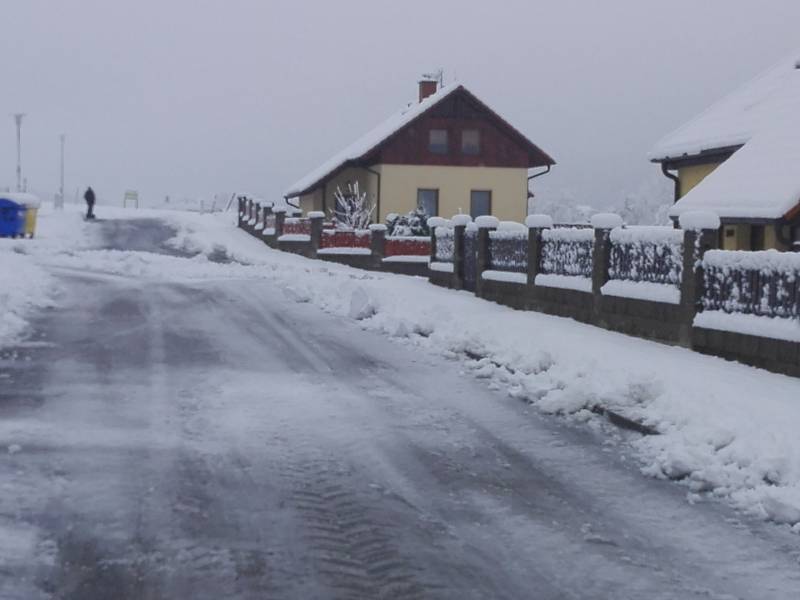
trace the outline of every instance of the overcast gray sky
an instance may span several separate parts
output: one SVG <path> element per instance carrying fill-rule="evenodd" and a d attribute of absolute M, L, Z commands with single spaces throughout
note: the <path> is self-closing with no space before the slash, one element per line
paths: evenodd
<path fill-rule="evenodd" d="M 278 196 L 293 181 L 414 98 L 418 75 L 440 66 L 492 106 L 557 160 L 553 173 L 537 181 L 539 193 L 553 197 L 566 192 L 585 202 L 601 206 L 661 175 L 644 155 L 656 140 L 723 95 L 795 49 L 800 12 L 798 0 L 743 0 L 469 1 L 404 0 L 400 2 L 361 1 L 153 0 L 4 0 L 0 44 L 0 187 L 14 186 L 15 144 L 12 112 L 25 111 L 23 168 L 32 188 L 49 198 L 58 186 L 58 133 L 67 133 L 67 187 L 69 195 L 91 182 L 105 201 L 119 202 L 125 188 L 138 189 L 146 199 L 248 190 L 267 198 Z"/>

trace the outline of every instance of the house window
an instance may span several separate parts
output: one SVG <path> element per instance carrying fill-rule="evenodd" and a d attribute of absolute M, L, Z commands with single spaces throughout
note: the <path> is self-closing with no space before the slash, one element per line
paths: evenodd
<path fill-rule="evenodd" d="M 438 209 L 439 191 L 436 189 L 418 189 L 417 194 L 417 206 L 423 210 L 429 217 L 438 215 Z"/>
<path fill-rule="evenodd" d="M 480 131 L 475 129 L 469 129 L 467 130 L 463 130 L 461 139 L 462 145 L 461 149 L 463 154 L 468 155 L 478 155 L 480 152 Z"/>
<path fill-rule="evenodd" d="M 448 133 L 446 129 L 431 129 L 429 132 L 429 149 L 431 153 L 438 154 L 448 154 Z"/>
<path fill-rule="evenodd" d="M 473 219 L 479 216 L 491 214 L 491 191 L 479 190 L 471 190 L 470 207 L 470 214 Z"/>
<path fill-rule="evenodd" d="M 761 250 L 765 249 L 765 227 L 762 225 L 753 225 L 751 228 L 751 240 L 750 238 L 751 245 L 750 249 L 754 251 Z"/>

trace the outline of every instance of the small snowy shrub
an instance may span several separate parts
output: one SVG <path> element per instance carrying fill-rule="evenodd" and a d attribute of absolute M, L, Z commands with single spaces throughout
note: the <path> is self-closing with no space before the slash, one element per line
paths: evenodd
<path fill-rule="evenodd" d="M 386 216 L 387 236 L 430 236 L 430 229 L 427 224 L 428 216 L 420 207 L 403 215 L 392 213 Z"/>
<path fill-rule="evenodd" d="M 371 221 L 375 206 L 367 200 L 367 192 L 360 192 L 358 182 L 348 184 L 346 193 L 338 187 L 334 195 L 335 199 L 335 206 L 331 213 L 331 219 L 337 229 L 360 230 L 367 229 Z"/>

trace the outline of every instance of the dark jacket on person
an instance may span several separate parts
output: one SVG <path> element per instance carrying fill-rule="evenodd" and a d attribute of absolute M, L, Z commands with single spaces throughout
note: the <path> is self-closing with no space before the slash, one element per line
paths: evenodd
<path fill-rule="evenodd" d="M 89 187 L 86 191 L 84 195 L 84 198 L 87 204 L 94 204 L 95 202 L 95 194 L 91 187 Z"/>

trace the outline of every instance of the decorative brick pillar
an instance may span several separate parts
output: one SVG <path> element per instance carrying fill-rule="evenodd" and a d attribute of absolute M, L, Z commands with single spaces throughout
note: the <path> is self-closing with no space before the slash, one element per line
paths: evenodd
<path fill-rule="evenodd" d="M 261 233 L 263 242 L 268 243 L 268 238 L 272 238 L 273 236 L 267 234 L 267 225 L 269 216 L 273 213 L 273 205 L 269 205 L 264 207 L 264 217 L 263 215 L 264 222 L 264 227 Z"/>
<path fill-rule="evenodd" d="M 370 234 L 370 246 L 373 268 L 380 270 L 382 267 L 385 256 L 386 238 L 387 229 L 386 225 L 380 224 L 372 224 L 369 226 Z"/>
<path fill-rule="evenodd" d="M 245 212 L 246 208 L 245 199 L 242 195 L 237 197 L 238 207 L 238 225 L 241 229 L 245 220 Z"/>
<path fill-rule="evenodd" d="M 610 234 L 612 229 L 622 226 L 623 222 L 619 215 L 608 213 L 602 213 L 593 216 L 591 222 L 594 229 L 594 238 L 592 272 L 593 311 L 595 319 L 600 319 L 602 303 L 602 294 L 601 289 L 608 280 L 611 247 Z"/>
<path fill-rule="evenodd" d="M 696 314 L 702 310 L 702 301 L 704 293 L 704 273 L 702 262 L 705 251 L 718 248 L 720 222 L 717 214 L 702 211 L 684 213 L 680 218 L 680 225 L 684 232 L 681 286 L 681 322 L 678 341 L 687 346 L 691 345 L 691 334 L 693 322 Z"/>
<path fill-rule="evenodd" d="M 476 294 L 479 298 L 483 296 L 483 280 L 482 276 L 483 272 L 489 269 L 490 263 L 490 232 L 496 230 L 499 224 L 499 220 L 492 216 L 485 215 L 477 218 L 475 222 L 478 227 L 477 244 L 476 283 Z"/>
<path fill-rule="evenodd" d="M 551 217 L 547 215 L 536 214 L 527 216 L 525 223 L 528 228 L 528 251 L 527 286 L 533 286 L 540 267 L 541 260 L 542 240 L 542 230 L 552 228 L 553 223 Z"/>
<path fill-rule="evenodd" d="M 324 217 L 324 212 L 318 211 L 314 211 L 307 213 L 310 221 L 310 242 L 311 246 L 310 251 L 310 257 L 316 258 L 318 250 L 321 246 L 321 241 Z"/>

